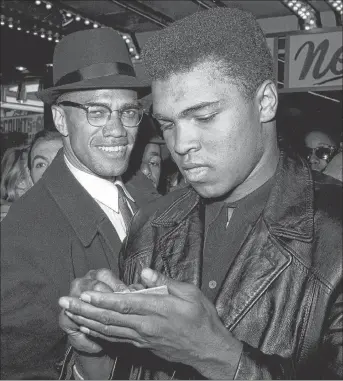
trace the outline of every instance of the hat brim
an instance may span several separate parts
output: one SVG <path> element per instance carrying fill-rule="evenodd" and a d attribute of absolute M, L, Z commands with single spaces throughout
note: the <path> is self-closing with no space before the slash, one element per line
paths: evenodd
<path fill-rule="evenodd" d="M 141 82 L 135 77 L 126 76 L 120 75 L 109 75 L 77 82 L 60 86 L 52 87 L 39 91 L 36 94 L 37 98 L 48 104 L 53 104 L 61 94 L 68 92 L 74 91 L 78 91 L 96 89 L 130 89 L 134 90 L 138 92 L 138 97 L 141 98 L 147 95 L 151 90 L 150 85 Z"/>

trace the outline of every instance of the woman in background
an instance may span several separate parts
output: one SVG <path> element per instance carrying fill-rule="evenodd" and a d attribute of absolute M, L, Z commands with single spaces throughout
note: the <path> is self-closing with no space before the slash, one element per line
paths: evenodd
<path fill-rule="evenodd" d="M 57 152 L 63 147 L 62 136 L 58 131 L 42 130 L 36 134 L 31 144 L 28 157 L 28 167 L 30 172 L 31 178 L 34 184 L 40 179 L 57 154 Z"/>
<path fill-rule="evenodd" d="M 323 172 L 326 168 L 329 163 L 338 152 L 340 147 L 338 133 L 336 134 L 329 130 L 315 129 L 311 129 L 306 133 L 304 137 L 305 151 L 305 155 L 313 171 Z"/>
<path fill-rule="evenodd" d="M 0 188 L 1 200 L 1 204 L 0 208 L 1 212 L 1 220 L 6 216 L 11 204 L 22 196 L 32 185 L 32 180 L 31 180 L 27 165 L 28 161 L 28 147 L 24 146 L 20 146 L 7 149 L 1 161 L 1 184 Z"/>

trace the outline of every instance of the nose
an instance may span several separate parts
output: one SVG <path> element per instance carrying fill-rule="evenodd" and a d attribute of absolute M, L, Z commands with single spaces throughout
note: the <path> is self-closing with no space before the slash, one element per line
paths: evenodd
<path fill-rule="evenodd" d="M 195 151 L 200 148 L 200 144 L 196 132 L 192 126 L 188 124 L 180 124 L 175 127 L 174 132 L 174 146 L 173 146 L 175 153 L 182 156 L 187 154 L 191 151 Z"/>
<path fill-rule="evenodd" d="M 310 164 L 315 164 L 319 163 L 319 160 L 313 151 L 312 154 L 310 156 L 309 160 Z"/>
<path fill-rule="evenodd" d="M 151 177 L 151 173 L 148 165 L 149 164 L 143 163 L 141 165 L 141 170 L 143 174 L 149 178 Z"/>
<path fill-rule="evenodd" d="M 113 112 L 110 118 L 102 130 L 104 138 L 105 137 L 119 137 L 126 136 L 127 132 L 122 123 L 116 112 Z"/>

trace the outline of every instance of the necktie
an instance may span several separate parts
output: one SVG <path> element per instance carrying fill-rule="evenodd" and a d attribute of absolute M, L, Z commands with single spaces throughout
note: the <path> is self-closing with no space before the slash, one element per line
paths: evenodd
<path fill-rule="evenodd" d="M 126 232 L 127 230 L 133 215 L 129 207 L 128 202 L 128 201 L 124 192 L 124 191 L 120 185 L 116 184 L 116 186 L 118 190 L 118 198 L 119 210 L 123 219 L 126 228 Z M 135 210 L 132 211 L 135 212 Z"/>

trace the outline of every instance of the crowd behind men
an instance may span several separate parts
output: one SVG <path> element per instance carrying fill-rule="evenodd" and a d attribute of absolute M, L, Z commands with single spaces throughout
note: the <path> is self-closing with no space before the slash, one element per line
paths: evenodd
<path fill-rule="evenodd" d="M 144 46 L 143 60 L 152 81 L 153 114 L 173 159 L 185 179 L 185 184 L 161 198 L 156 191 L 157 177 L 152 171 L 149 179 L 143 174 L 126 178 L 143 114 L 139 99 L 147 89 L 137 79 L 124 42 L 116 32 L 107 28 L 77 32 L 67 36 L 56 46 L 54 57 L 54 86 L 39 92 L 38 97 L 51 106 L 55 125 L 62 137 L 63 146 L 38 182 L 12 206 L 2 223 L 2 378 L 53 378 L 98 379 L 116 378 L 239 379 L 343 378 L 341 182 L 319 172 L 314 172 L 301 157 L 284 152 L 278 148 L 275 118 L 278 102 L 272 59 L 262 31 L 251 14 L 235 9 L 213 9 L 189 16 L 156 33 Z M 161 141 L 151 139 L 148 154 L 157 153 Z M 164 291 L 155 295 L 154 287 Z"/>

